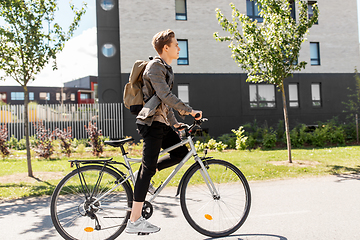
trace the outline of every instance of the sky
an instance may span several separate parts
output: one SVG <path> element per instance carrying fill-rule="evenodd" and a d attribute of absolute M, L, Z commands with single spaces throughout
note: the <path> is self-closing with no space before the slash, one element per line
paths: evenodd
<path fill-rule="evenodd" d="M 97 76 L 97 58 L 96 13 L 95 0 L 71 0 L 76 6 L 80 7 L 83 1 L 87 2 L 87 10 L 80 23 L 78 29 L 74 32 L 74 37 L 65 44 L 65 47 L 62 52 L 57 55 L 58 70 L 53 71 L 51 65 L 46 66 L 39 75 L 36 76 L 35 80 L 27 85 L 30 86 L 48 86 L 61 87 L 66 82 L 91 75 L 93 76 Z M 59 0 L 59 10 L 55 20 L 65 29 L 71 22 L 71 11 L 69 5 L 69 0 Z M 5 81 L 0 81 L 0 86 L 7 85 L 20 85 L 12 79 L 8 79 Z M 358 25 L 360 26 L 360 20 L 359 16 L 360 8 L 360 0 L 357 0 L 358 14 Z M 5 22 L 0 19 L 0 26 Z M 360 28 L 359 29 L 359 43 L 360 41 Z M 0 70 L 0 75 L 4 75 L 3 74 Z"/>
<path fill-rule="evenodd" d="M 96 13 L 95 0 L 85 0 L 87 4 L 86 12 L 79 24 L 79 28 L 74 32 L 74 36 L 66 43 L 64 49 L 57 56 L 57 60 L 58 70 L 53 71 L 51 63 L 47 66 L 35 77 L 35 81 L 28 84 L 28 86 L 48 86 L 61 87 L 66 82 L 91 75 L 96 77 L 98 73 L 97 58 L 97 46 L 96 23 Z M 58 13 L 55 17 L 55 21 L 59 23 L 63 28 L 63 30 L 67 29 L 73 19 L 71 10 L 69 6 L 69 0 L 59 0 Z M 20 84 L 10 78 L 3 81 L 0 80 L 0 86 L 8 85 L 17 86 Z M 80 8 L 84 0 L 71 0 L 76 7 Z M 0 25 L 6 24 L 0 19 Z M 5 74 L 0 71 L 0 76 Z"/>

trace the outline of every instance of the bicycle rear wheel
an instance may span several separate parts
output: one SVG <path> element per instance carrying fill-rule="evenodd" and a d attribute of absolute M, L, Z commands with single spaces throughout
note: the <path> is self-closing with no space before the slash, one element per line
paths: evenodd
<path fill-rule="evenodd" d="M 183 213 L 189 224 L 197 231 L 207 236 L 214 237 L 221 237 L 229 235 L 239 229 L 246 219 L 249 213 L 251 202 L 251 195 L 249 186 L 247 180 L 239 169 L 229 162 L 213 159 L 203 162 L 206 167 L 210 177 L 216 188 L 220 196 L 216 196 L 211 193 L 201 174 L 201 168 L 199 164 L 194 166 L 185 177 L 181 190 L 180 200 Z"/>
<path fill-rule="evenodd" d="M 122 181 L 123 177 L 113 170 L 102 166 L 92 165 L 79 168 L 73 171 L 63 178 L 55 189 L 51 199 L 51 204 L 50 208 L 52 221 L 56 229 L 63 238 L 68 239 L 115 239 L 125 229 L 128 218 L 129 219 L 132 202 L 132 190 L 128 183 L 124 182 L 113 191 L 107 195 L 104 194 Z M 98 200 L 101 196 L 102 199 Z"/>

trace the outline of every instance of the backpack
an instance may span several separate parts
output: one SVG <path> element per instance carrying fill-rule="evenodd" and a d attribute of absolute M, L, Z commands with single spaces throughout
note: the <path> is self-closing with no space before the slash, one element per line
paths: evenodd
<path fill-rule="evenodd" d="M 143 86 L 143 80 L 142 76 L 146 66 L 147 65 L 149 61 L 141 60 L 137 60 L 133 65 L 129 78 L 129 82 L 125 85 L 124 90 L 123 97 L 123 101 L 126 108 L 130 109 L 131 114 L 138 115 L 138 114 L 141 110 L 142 109 L 144 104 L 142 88 Z M 151 60 L 154 58 L 150 57 L 148 58 Z"/>

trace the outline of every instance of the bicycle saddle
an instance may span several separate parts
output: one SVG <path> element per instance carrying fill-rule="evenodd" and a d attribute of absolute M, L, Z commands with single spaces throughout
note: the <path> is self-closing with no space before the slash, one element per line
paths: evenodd
<path fill-rule="evenodd" d="M 113 140 L 104 141 L 105 144 L 115 147 L 119 147 L 124 144 L 131 141 L 135 141 L 134 140 L 133 138 L 125 138 L 127 139 Z"/>

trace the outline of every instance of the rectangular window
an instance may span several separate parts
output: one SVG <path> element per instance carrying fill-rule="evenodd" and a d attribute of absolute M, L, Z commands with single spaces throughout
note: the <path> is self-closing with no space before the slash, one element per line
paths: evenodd
<path fill-rule="evenodd" d="M 187 20 L 186 0 L 175 0 L 175 8 L 176 16 L 176 20 Z"/>
<path fill-rule="evenodd" d="M 66 93 L 62 93 L 62 95 L 61 97 L 61 93 L 56 93 L 56 101 L 65 101 L 66 99 Z"/>
<path fill-rule="evenodd" d="M 270 84 L 269 85 L 261 84 L 251 84 L 250 86 L 249 84 L 250 107 L 253 108 L 274 108 L 276 107 L 275 96 L 275 86 Z"/>
<path fill-rule="evenodd" d="M 185 103 L 189 104 L 189 85 L 187 84 L 179 84 L 178 87 L 178 98 Z"/>
<path fill-rule="evenodd" d="M 0 101 L 4 102 L 5 104 L 7 101 L 7 93 L 5 92 L 1 92 L 0 95 Z"/>
<path fill-rule="evenodd" d="M 80 95 L 80 99 L 83 99 L 81 100 L 86 99 L 91 99 L 91 94 L 89 93 L 81 93 Z"/>
<path fill-rule="evenodd" d="M 321 101 L 321 84 L 319 83 L 312 83 L 311 85 L 311 89 L 312 105 L 314 107 L 320 107 L 322 106 Z"/>
<path fill-rule="evenodd" d="M 298 90 L 298 84 L 296 83 L 289 83 L 289 106 L 292 108 L 299 108 Z"/>
<path fill-rule="evenodd" d="M 71 101 L 75 101 L 75 93 L 71 93 L 71 97 L 70 95 Z"/>
<path fill-rule="evenodd" d="M 50 100 L 50 93 L 42 92 L 40 92 L 39 95 L 40 100 L 48 100 L 46 101 Z"/>
<path fill-rule="evenodd" d="M 295 20 L 296 20 L 296 16 L 295 5 L 295 1 L 291 0 L 290 2 L 289 0 L 291 11 L 291 17 Z"/>
<path fill-rule="evenodd" d="M 310 45 L 310 51 L 311 65 L 316 66 L 316 65 L 320 65 L 320 56 L 319 43 L 317 42 L 311 42 Z"/>
<path fill-rule="evenodd" d="M 186 40 L 178 40 L 179 48 L 180 46 L 179 59 L 178 57 L 177 64 L 180 65 L 189 65 L 188 52 L 188 41 Z"/>
<path fill-rule="evenodd" d="M 315 1 L 308 1 L 308 18 L 310 19 L 313 15 L 313 8 L 312 6 L 316 3 L 318 2 Z M 318 24 L 318 20 L 317 22 L 314 23 L 317 24 Z"/>
<path fill-rule="evenodd" d="M 29 100 L 32 101 L 34 100 L 34 92 L 29 92 Z"/>
<path fill-rule="evenodd" d="M 93 85 L 93 90 L 95 94 L 95 99 L 99 98 L 98 97 L 98 85 L 99 84 L 95 83 Z"/>
<path fill-rule="evenodd" d="M 23 100 L 25 99 L 24 94 L 24 92 L 11 92 L 11 100 Z"/>
<path fill-rule="evenodd" d="M 246 0 L 247 14 L 247 16 L 253 20 L 253 21 L 257 20 L 259 22 L 263 22 L 263 19 L 259 14 L 261 10 L 261 6 L 258 4 L 256 0 L 250 1 L 252 0 Z"/>

